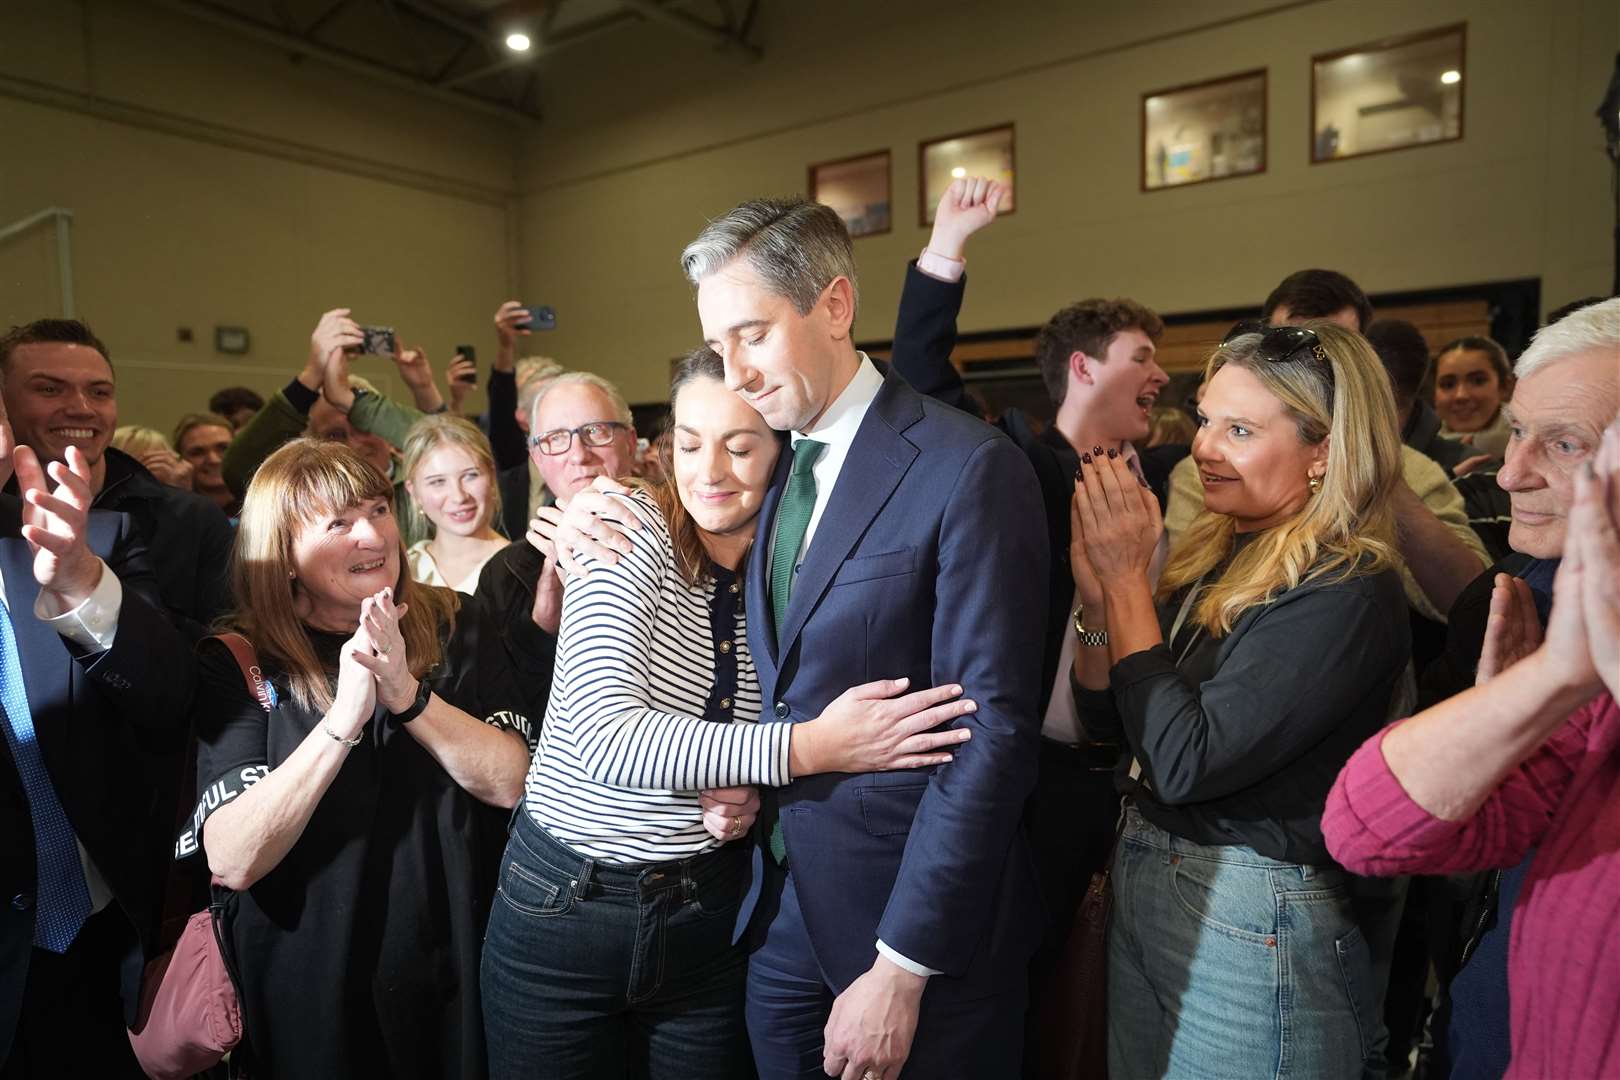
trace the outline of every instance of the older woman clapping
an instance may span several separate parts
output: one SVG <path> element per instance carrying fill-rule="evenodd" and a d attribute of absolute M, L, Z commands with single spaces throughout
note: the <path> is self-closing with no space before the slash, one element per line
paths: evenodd
<path fill-rule="evenodd" d="M 483 1077 L 486 1071 L 478 981 L 479 948 L 494 889 L 507 812 L 519 800 L 528 753 L 518 694 L 490 624 L 449 590 L 414 583 L 407 573 L 388 480 L 357 453 L 341 445 L 304 438 L 282 447 L 262 464 L 246 495 L 235 551 L 235 609 L 227 624 L 252 642 L 269 691 L 256 701 L 232 657 L 212 639 L 202 648 L 196 710 L 200 801 L 194 824 L 213 874 L 225 890 L 224 938 L 238 975 L 246 1038 L 236 1057 L 261 1076 Z"/>
<path fill-rule="evenodd" d="M 1330 324 L 1247 333 L 1223 344 L 1211 360 L 1194 453 L 1207 506 L 1166 566 L 1155 597 L 1148 570 L 1161 527 L 1155 498 L 1114 453 L 1084 455 L 1074 498 L 1078 704 L 1087 731 L 1097 738 L 1123 738 L 1135 759 L 1120 785 L 1130 798 L 1113 867 L 1115 903 L 1109 935 L 1109 1058 L 1113 1075 L 1358 1077 L 1371 1054 L 1372 959 L 1353 912 L 1346 873 L 1328 855 L 1317 823 L 1332 779 L 1359 742 L 1384 724 L 1409 655 L 1408 625 L 1395 560 L 1391 491 L 1399 473 L 1393 399 L 1380 363 L 1363 338 Z"/>

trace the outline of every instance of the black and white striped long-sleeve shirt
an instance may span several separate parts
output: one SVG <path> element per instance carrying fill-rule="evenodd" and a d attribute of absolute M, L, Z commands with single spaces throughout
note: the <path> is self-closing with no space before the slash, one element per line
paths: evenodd
<path fill-rule="evenodd" d="M 650 498 L 640 493 L 619 499 L 645 526 L 632 536 L 634 550 L 613 566 L 587 560 L 588 574 L 566 583 L 553 684 L 544 725 L 526 782 L 525 810 L 550 835 L 581 855 L 612 863 L 668 861 L 712 849 L 720 844 L 702 827 L 699 790 L 747 784 L 782 785 L 788 781 L 788 724 L 757 725 L 761 699 L 742 612 L 742 585 L 736 575 L 716 567 L 712 581 L 688 586 L 677 569 L 668 526 Z"/>

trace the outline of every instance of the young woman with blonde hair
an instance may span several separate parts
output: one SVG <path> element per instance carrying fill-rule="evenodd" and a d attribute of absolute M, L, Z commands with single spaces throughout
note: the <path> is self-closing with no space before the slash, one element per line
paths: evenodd
<path fill-rule="evenodd" d="M 412 577 L 425 584 L 446 587 L 468 595 L 475 591 L 483 566 L 508 543 L 493 527 L 500 510 L 500 494 L 495 481 L 496 469 L 489 441 L 470 420 L 446 414 L 432 414 L 416 422 L 407 433 L 403 447 L 404 484 L 411 497 L 414 511 L 430 523 L 433 535 L 410 546 L 407 555 Z"/>
<path fill-rule="evenodd" d="M 1409 657 L 1409 625 L 1397 572 L 1392 494 L 1400 474 L 1393 397 L 1382 365 L 1360 335 L 1326 323 L 1246 334 L 1228 341 L 1213 355 L 1193 453 L 1204 489 L 1206 508 L 1171 555 L 1155 596 L 1146 572 L 1162 526 L 1156 500 L 1114 456 L 1084 455 L 1074 497 L 1072 560 L 1081 594 L 1075 672 L 1081 720 L 1093 738 L 1122 738 L 1134 760 L 1119 782 L 1128 804 L 1113 867 L 1115 906 L 1109 933 L 1109 1055 L 1113 1075 L 1139 1077 L 1200 1075 L 1359 1078 L 1375 1058 L 1377 990 L 1372 956 L 1351 899 L 1349 878 L 1325 849 L 1319 822 L 1328 790 L 1351 751 L 1386 722 Z"/>
<path fill-rule="evenodd" d="M 419 584 L 407 574 L 389 481 L 354 450 L 334 442 L 300 438 L 280 448 L 262 463 L 246 495 L 234 553 L 234 608 L 225 625 L 251 641 L 266 689 L 256 700 L 235 660 L 215 638 L 202 643 L 193 723 L 197 732 L 199 804 L 179 852 L 203 851 L 225 909 L 222 931 L 237 977 L 246 1037 L 232 1058 L 255 1077 L 374 1076 L 480 1079 L 486 1075 L 477 961 L 510 808 L 519 800 L 528 753 L 521 698 L 490 622 L 450 590 Z"/>

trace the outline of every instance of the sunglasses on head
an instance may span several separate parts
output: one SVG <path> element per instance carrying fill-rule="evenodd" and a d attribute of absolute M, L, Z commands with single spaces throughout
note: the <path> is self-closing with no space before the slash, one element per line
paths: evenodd
<path fill-rule="evenodd" d="M 1286 363 L 1309 356 L 1320 364 L 1331 387 L 1335 383 L 1332 364 L 1316 333 L 1307 327 L 1295 326 L 1268 326 L 1255 320 L 1246 320 L 1236 324 L 1221 342 L 1223 349 L 1238 337 L 1250 334 L 1260 334 L 1261 341 L 1252 354 L 1255 359 L 1271 363 Z"/>

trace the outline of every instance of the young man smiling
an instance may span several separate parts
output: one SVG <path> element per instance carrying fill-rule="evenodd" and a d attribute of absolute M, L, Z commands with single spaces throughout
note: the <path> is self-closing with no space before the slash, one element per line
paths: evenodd
<path fill-rule="evenodd" d="M 1042 327 L 1035 344 L 1044 384 L 1057 410 L 1052 424 L 1040 431 L 1019 408 L 1007 408 L 996 422 L 1027 457 L 1040 483 L 1050 555 L 1039 707 L 1042 715 L 1039 772 L 1027 822 L 1047 914 L 1041 946 L 1031 966 L 1031 995 L 1039 994 L 1059 956 L 1086 884 L 1108 855 L 1119 811 L 1112 773 L 1120 752 L 1119 744 L 1091 741 L 1077 712 L 1069 677 L 1076 649 L 1075 620 L 1078 599 L 1068 560 L 1074 479 L 1081 452 L 1117 453 L 1135 462 L 1133 442 L 1148 437 L 1150 411 L 1168 378 L 1156 361 L 1156 344 L 1164 325 L 1154 312 L 1132 299 L 1087 299 L 1063 307 Z M 965 285 L 966 239 L 995 220 L 1003 186 L 979 177 L 954 180 L 940 201 L 928 246 L 908 269 L 894 339 L 893 367 L 917 389 L 955 407 L 978 414 L 959 372 L 950 362 Z M 1031 1066 L 1039 1011 L 1031 1011 L 1025 1071 Z"/>
<path fill-rule="evenodd" d="M 73 320 L 43 319 L 15 328 L 0 338 L 0 363 L 4 400 L 19 442 L 34 448 L 43 463 L 63 462 L 70 447 L 79 448 L 90 465 L 94 509 L 127 512 L 148 550 L 164 603 L 187 640 L 196 640 L 229 605 L 228 563 L 232 541 L 230 523 L 218 506 L 205 497 L 160 483 L 134 459 L 109 446 L 118 418 L 115 375 L 104 344 L 83 323 Z"/>

